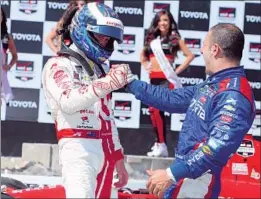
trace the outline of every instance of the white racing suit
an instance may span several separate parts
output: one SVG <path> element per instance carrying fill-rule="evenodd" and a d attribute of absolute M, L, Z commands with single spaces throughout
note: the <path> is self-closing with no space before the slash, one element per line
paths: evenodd
<path fill-rule="evenodd" d="M 62 169 L 63 184 L 66 192 L 66 198 L 110 198 L 113 173 L 116 161 L 124 158 L 121 145 L 119 141 L 117 129 L 111 111 L 111 96 L 110 94 L 113 89 L 106 87 L 106 77 L 98 79 L 96 74 L 91 78 L 73 57 L 55 57 L 50 59 L 46 64 L 43 71 L 43 86 L 47 103 L 50 107 L 53 119 L 55 120 L 59 151 L 59 159 Z"/>

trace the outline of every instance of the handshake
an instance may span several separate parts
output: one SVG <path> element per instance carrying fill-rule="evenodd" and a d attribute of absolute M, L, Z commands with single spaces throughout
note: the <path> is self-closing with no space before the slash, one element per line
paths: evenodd
<path fill-rule="evenodd" d="M 123 87 L 134 80 L 135 79 L 137 79 L 136 75 L 134 75 L 130 69 L 128 64 L 115 64 L 117 65 L 112 65 L 110 71 L 109 69 L 109 73 L 103 78 L 98 79 L 94 81 L 92 85 L 93 87 L 93 89 L 96 95 L 101 98 L 115 90 L 117 90 Z"/>

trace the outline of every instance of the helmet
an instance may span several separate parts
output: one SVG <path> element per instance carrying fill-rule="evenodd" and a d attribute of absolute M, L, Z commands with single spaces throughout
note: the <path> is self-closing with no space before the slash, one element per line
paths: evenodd
<path fill-rule="evenodd" d="M 111 55 L 114 49 L 114 41 L 117 41 L 118 43 L 122 43 L 123 37 L 123 25 L 118 16 L 116 12 L 111 8 L 101 3 L 94 2 L 86 4 L 81 10 L 78 10 L 72 20 L 72 22 L 70 25 L 70 32 L 71 38 L 76 47 L 83 51 L 87 57 L 96 63 L 100 64 L 107 60 Z M 103 36 L 107 36 L 110 38 L 105 47 L 100 44 L 98 40 L 94 36 L 94 34 L 98 34 Z"/>

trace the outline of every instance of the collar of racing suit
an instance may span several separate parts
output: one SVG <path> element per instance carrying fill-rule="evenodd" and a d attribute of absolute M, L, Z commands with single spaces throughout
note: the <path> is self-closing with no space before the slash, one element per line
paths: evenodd
<path fill-rule="evenodd" d="M 77 48 L 75 44 L 71 44 L 69 48 L 77 53 L 78 53 L 85 59 L 86 59 L 87 62 L 90 63 L 90 64 L 92 68 L 95 72 L 98 77 L 100 77 L 101 76 L 100 71 L 97 65 L 98 64 L 95 64 L 92 60 L 87 57 L 86 56 L 79 48 Z M 105 64 L 101 64 L 101 65 L 103 69 L 106 74 L 109 72 L 110 67 L 107 59 L 104 63 Z"/>
<path fill-rule="evenodd" d="M 208 83 L 212 82 L 213 83 L 218 82 L 226 76 L 228 77 L 230 76 L 239 75 L 246 76 L 244 72 L 243 66 L 236 66 L 238 67 L 233 67 L 222 70 L 208 77 L 207 82 Z"/>

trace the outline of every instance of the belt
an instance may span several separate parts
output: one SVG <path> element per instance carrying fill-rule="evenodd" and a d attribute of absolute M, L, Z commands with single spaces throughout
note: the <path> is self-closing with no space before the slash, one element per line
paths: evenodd
<path fill-rule="evenodd" d="M 110 137 L 112 137 L 112 132 L 106 132 L 98 130 L 91 130 L 73 129 L 63 129 L 58 131 L 57 132 L 57 137 L 58 141 L 62 138 L 80 138 L 97 139 L 104 139 Z"/>

